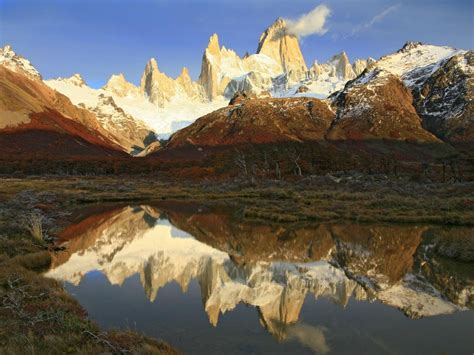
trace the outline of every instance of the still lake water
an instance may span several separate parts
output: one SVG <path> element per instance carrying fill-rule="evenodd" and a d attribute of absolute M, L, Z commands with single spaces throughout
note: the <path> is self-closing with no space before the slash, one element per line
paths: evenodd
<path fill-rule="evenodd" d="M 291 225 L 270 225 L 242 221 L 232 209 L 174 203 L 153 206 L 126 206 L 97 209 L 61 232 L 67 249 L 54 257 L 53 265 L 47 276 L 63 281 L 67 290 L 82 304 L 92 318 L 104 328 L 132 329 L 163 340 L 188 354 L 441 354 L 472 354 L 474 347 L 474 270 L 472 262 L 453 260 L 445 255 L 462 255 L 473 243 L 473 228 L 442 229 L 428 226 L 383 226 L 349 224 Z"/>

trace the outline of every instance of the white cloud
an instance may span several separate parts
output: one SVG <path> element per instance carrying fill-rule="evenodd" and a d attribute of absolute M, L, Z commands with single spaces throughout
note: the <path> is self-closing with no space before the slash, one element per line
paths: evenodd
<path fill-rule="evenodd" d="M 324 327 L 308 325 L 308 324 L 299 323 L 289 327 L 287 330 L 288 341 L 294 339 L 298 341 L 302 344 L 309 348 L 316 354 L 320 354 L 322 355 L 327 354 L 330 350 L 330 348 L 326 341 L 325 334 L 326 329 Z"/>
<path fill-rule="evenodd" d="M 381 12 L 376 15 L 369 21 L 356 27 L 353 29 L 351 34 L 353 35 L 359 32 L 366 30 L 370 28 L 375 24 L 383 20 L 386 16 L 395 11 L 400 7 L 400 4 L 396 4 L 385 9 Z"/>
<path fill-rule="evenodd" d="M 325 25 L 327 18 L 331 14 L 331 10 L 325 5 L 319 5 L 309 12 L 301 16 L 295 20 L 289 19 L 285 19 L 287 24 L 287 28 L 289 33 L 299 37 L 303 37 L 315 34 L 322 35 L 327 32 Z"/>

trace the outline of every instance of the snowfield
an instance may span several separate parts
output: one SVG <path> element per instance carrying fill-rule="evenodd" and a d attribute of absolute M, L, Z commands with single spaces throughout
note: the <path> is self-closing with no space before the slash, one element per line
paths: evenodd
<path fill-rule="evenodd" d="M 204 115 L 227 105 L 229 101 L 222 97 L 211 102 L 189 101 L 188 97 L 181 97 L 177 96 L 173 97 L 167 105 L 163 108 L 153 104 L 144 96 L 132 94 L 122 97 L 103 89 L 93 89 L 86 85 L 80 85 L 74 77 L 64 79 L 62 78 L 44 81 L 48 86 L 56 90 L 71 99 L 72 103 L 76 105 L 83 104 L 87 107 L 95 107 L 100 106 L 99 94 L 103 94 L 112 97 L 116 104 L 135 119 L 141 121 L 152 130 L 161 138 L 166 138 L 177 130 L 182 128 L 190 124 L 200 117 Z"/>

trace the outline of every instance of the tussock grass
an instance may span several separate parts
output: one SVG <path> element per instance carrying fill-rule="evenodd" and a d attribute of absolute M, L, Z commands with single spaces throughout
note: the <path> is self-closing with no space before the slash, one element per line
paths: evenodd
<path fill-rule="evenodd" d="M 24 219 L 25 227 L 34 238 L 39 241 L 44 241 L 45 239 L 45 232 L 43 228 L 43 225 L 44 217 L 41 213 L 37 212 L 33 212 L 25 217 Z"/>

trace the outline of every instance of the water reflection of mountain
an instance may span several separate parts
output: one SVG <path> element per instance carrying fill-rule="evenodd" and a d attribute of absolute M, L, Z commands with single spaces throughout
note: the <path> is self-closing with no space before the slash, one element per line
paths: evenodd
<path fill-rule="evenodd" d="M 61 237 L 68 239 L 67 250 L 55 256 L 53 267 L 48 273 L 50 277 L 78 284 L 86 273 L 98 269 L 114 284 L 121 284 L 132 275 L 138 274 L 149 301 L 155 300 L 161 287 L 173 281 L 178 283 L 185 293 L 191 280 L 196 279 L 200 283 L 203 305 L 211 323 L 216 326 L 220 314 L 233 309 L 241 302 L 257 307 L 261 322 L 271 333 L 281 339 L 294 332 L 293 337 L 308 330 L 288 326 L 297 322 L 304 301 L 307 296 L 329 298 L 344 307 L 351 297 L 362 300 L 377 300 L 400 309 L 412 318 L 449 313 L 473 307 L 474 279 L 466 263 L 446 259 L 439 250 L 452 254 L 452 243 L 440 248 L 453 234 L 466 232 L 455 228 L 441 233 L 427 227 L 401 226 L 322 225 L 284 225 L 272 226 L 239 221 L 226 211 L 188 205 L 165 204 L 155 208 L 147 206 L 122 207 L 90 217 L 64 230 Z M 472 240 L 460 238 L 466 242 L 461 247 L 472 248 Z"/>

